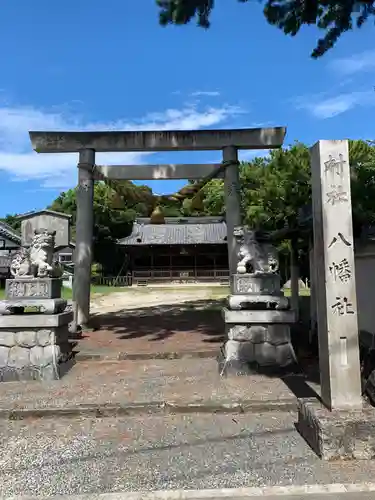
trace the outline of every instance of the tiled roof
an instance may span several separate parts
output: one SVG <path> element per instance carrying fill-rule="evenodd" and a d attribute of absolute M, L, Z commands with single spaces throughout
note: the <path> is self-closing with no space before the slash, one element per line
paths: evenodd
<path fill-rule="evenodd" d="M 21 236 L 7 224 L 3 222 L 0 221 L 0 237 L 6 238 L 13 242 L 17 244 L 21 244 Z"/>
<path fill-rule="evenodd" d="M 221 216 L 209 216 L 189 217 L 185 217 L 181 216 L 179 217 L 164 217 L 165 224 L 198 224 L 219 223 L 225 221 L 225 218 Z M 140 224 L 151 224 L 151 218 L 146 218 L 140 217 L 135 220 L 135 223 Z"/>
<path fill-rule="evenodd" d="M 133 230 L 131 235 L 118 241 L 120 245 L 132 246 L 153 245 L 174 245 L 205 244 L 222 244 L 226 243 L 227 230 L 225 222 L 209 223 L 190 223 L 184 224 L 178 223 L 173 224 L 168 222 L 167 224 L 139 224 L 138 222 L 133 225 Z"/>

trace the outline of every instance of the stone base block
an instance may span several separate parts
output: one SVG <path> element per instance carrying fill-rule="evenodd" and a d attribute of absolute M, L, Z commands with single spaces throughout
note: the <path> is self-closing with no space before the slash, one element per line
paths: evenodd
<path fill-rule="evenodd" d="M 69 341 L 69 324 L 72 320 L 72 313 L 68 312 L 50 316 L 37 314 L 16 316 L 11 315 L 0 317 L 0 381 L 4 382 L 20 380 L 51 380 L 58 379 L 65 373 L 72 361 L 71 345 Z"/>
<path fill-rule="evenodd" d="M 223 308 L 222 313 L 224 320 L 226 324 L 290 324 L 295 323 L 296 319 L 295 312 L 291 310 L 231 310 L 227 308 Z"/>
<path fill-rule="evenodd" d="M 291 342 L 291 336 L 290 327 L 287 325 L 278 324 L 266 325 L 240 325 L 226 324 L 226 333 L 229 340 L 234 340 L 242 342 L 249 341 L 255 344 L 269 343 L 275 346 Z"/>
<path fill-rule="evenodd" d="M 340 410 L 330 411 L 322 405 L 318 399 L 300 399 L 298 403 L 298 419 L 297 428 L 302 436 L 316 453 L 324 460 L 337 460 L 362 459 L 366 460 L 375 458 L 375 409 L 364 403 L 364 408 L 360 411 L 346 411 Z"/>
<path fill-rule="evenodd" d="M 295 363 L 296 359 L 292 345 L 290 341 L 280 344 L 275 345 L 265 341 L 259 343 L 255 343 L 250 340 L 245 341 L 229 340 L 224 344 L 223 355 L 223 366 L 222 370 L 223 374 L 230 373 L 238 375 L 253 373 L 265 368 L 271 369 L 275 371 L 281 370 Z"/>
<path fill-rule="evenodd" d="M 36 299 L 52 299 L 61 298 L 62 284 L 62 278 L 48 278 L 20 277 L 21 278 L 7 279 L 6 282 L 6 297 L 8 300 L 13 299 L 27 298 Z"/>
<path fill-rule="evenodd" d="M 244 295 L 253 294 L 280 294 L 281 287 L 280 286 L 280 275 L 270 273 L 266 274 L 241 274 L 237 273 L 231 276 L 231 290 L 234 295 L 246 294 Z"/>
<path fill-rule="evenodd" d="M 282 295 L 263 295 L 257 294 L 247 295 L 244 294 L 240 295 L 230 295 L 228 298 L 228 305 L 230 310 L 262 310 L 266 311 L 271 310 L 285 310 L 289 309 L 290 305 L 288 298 Z"/>
<path fill-rule="evenodd" d="M 252 343 L 246 342 L 237 343 L 233 341 L 228 341 L 222 349 L 218 359 L 220 375 L 225 376 L 229 375 L 240 376 L 249 375 L 254 372 L 252 369 L 248 359 L 253 357 L 253 352 L 254 348 Z"/>
<path fill-rule="evenodd" d="M 23 314 L 27 310 L 34 310 L 34 312 L 39 313 L 52 315 L 62 313 L 65 309 L 67 305 L 67 301 L 61 298 L 53 299 L 37 299 L 24 298 L 20 299 L 15 299 L 0 301 L 0 315 L 13 314 Z"/>

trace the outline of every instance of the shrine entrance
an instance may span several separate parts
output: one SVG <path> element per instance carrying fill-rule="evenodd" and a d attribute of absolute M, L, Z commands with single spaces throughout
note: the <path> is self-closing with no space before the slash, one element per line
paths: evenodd
<path fill-rule="evenodd" d="M 230 275 L 236 272 L 237 254 L 233 228 L 241 224 L 238 150 L 280 148 L 283 143 L 286 128 L 253 129 L 145 132 L 30 132 L 32 147 L 39 153 L 79 152 L 78 175 L 74 295 L 75 325 L 82 325 L 86 337 L 79 345 L 80 350 L 86 342 L 88 352 L 95 344 L 99 355 L 109 349 L 122 353 L 152 356 L 153 351 L 174 353 L 178 350 L 193 351 L 202 355 L 217 352 L 225 339 L 225 331 L 220 307 L 210 308 L 211 298 L 222 299 L 227 295 Z M 178 192 L 165 198 L 182 199 L 195 196 L 204 185 L 213 178 L 224 178 L 226 215 L 222 220 L 166 221 L 156 208 L 147 224 L 143 221 L 137 221 L 129 238 L 119 242 L 131 255 L 133 282 L 148 285 L 147 290 L 134 286 L 131 294 L 127 293 L 124 306 L 104 312 L 102 299 L 102 311 L 90 318 L 90 294 L 93 228 L 93 194 L 95 181 L 103 181 L 116 190 L 115 180 L 138 181 L 164 179 L 193 181 Z M 221 149 L 223 162 L 214 164 L 96 165 L 95 152 L 129 152 L 204 151 Z M 150 289 L 156 283 L 161 286 L 176 282 L 187 282 L 170 291 L 165 288 Z M 136 305 L 134 301 L 142 304 L 142 310 Z M 217 288 L 211 290 L 209 282 Z M 201 280 L 206 286 L 198 286 Z"/>
<path fill-rule="evenodd" d="M 197 180 L 196 184 L 190 186 L 190 194 L 195 194 L 205 183 L 216 177 L 224 177 L 225 191 L 228 260 L 229 274 L 236 273 L 236 242 L 233 235 L 233 227 L 241 225 L 239 172 L 238 150 L 262 149 L 274 149 L 282 146 L 286 131 L 284 127 L 272 128 L 239 129 L 229 130 L 109 132 L 29 132 L 33 149 L 39 153 L 79 153 L 77 202 L 76 241 L 74 280 L 75 323 L 84 327 L 89 324 L 90 314 L 90 296 L 93 230 L 93 196 L 95 180 L 103 180 L 109 183 L 114 180 L 181 179 Z M 223 155 L 223 164 L 110 165 L 102 166 L 95 163 L 95 152 L 154 152 L 177 151 L 208 151 L 221 150 Z"/>

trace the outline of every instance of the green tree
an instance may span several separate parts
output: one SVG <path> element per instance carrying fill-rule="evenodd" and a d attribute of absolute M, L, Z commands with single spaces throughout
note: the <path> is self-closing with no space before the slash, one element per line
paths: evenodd
<path fill-rule="evenodd" d="M 342 34 L 356 27 L 360 28 L 364 23 L 375 15 L 375 2 L 364 0 L 265 0 L 264 15 L 269 23 L 276 26 L 286 34 L 292 36 L 297 35 L 303 26 L 315 25 L 325 34 L 318 41 L 316 47 L 311 54 L 314 59 L 320 57 L 333 47 Z M 198 26 L 205 28 L 210 26 L 210 15 L 214 7 L 214 0 L 155 0 L 160 10 L 159 19 L 161 25 L 173 24 L 177 25 L 186 24 L 193 20 L 197 21 Z M 241 3 L 246 3 L 250 0 L 236 0 Z"/>
<path fill-rule="evenodd" d="M 93 204 L 94 212 L 94 261 L 100 263 L 104 272 L 108 274 L 116 273 L 122 265 L 124 260 L 124 253 L 116 244 L 117 239 L 125 237 L 131 233 L 133 221 L 138 216 L 148 216 L 153 207 L 153 197 L 151 189 L 146 186 L 137 186 L 129 181 L 116 181 L 108 185 L 103 182 L 97 182 L 94 187 L 94 200 Z M 76 189 L 72 189 L 59 195 L 49 208 L 58 211 L 72 215 L 72 237 L 75 238 L 75 229 L 77 208 L 76 197 Z"/>
<path fill-rule="evenodd" d="M 224 182 L 220 179 L 212 179 L 203 189 L 203 197 L 204 213 L 207 215 L 224 215 L 225 211 Z"/>
<path fill-rule="evenodd" d="M 349 155 L 351 170 L 352 207 L 354 232 L 358 237 L 362 228 L 367 225 L 375 225 L 375 145 L 371 142 L 358 140 L 356 141 L 349 141 Z"/>
<path fill-rule="evenodd" d="M 5 223 L 9 226 L 14 230 L 18 232 L 20 232 L 21 228 L 21 223 L 20 219 L 17 218 L 17 215 L 15 215 L 7 214 L 4 218 L 0 219 L 1 221 Z"/>
<path fill-rule="evenodd" d="M 290 147 L 271 151 L 268 157 L 257 159 L 253 162 L 244 165 L 241 172 L 241 177 L 243 188 L 243 199 L 246 222 L 255 227 L 260 227 L 270 230 L 280 229 L 286 226 L 293 227 L 297 222 L 299 209 L 311 201 L 310 172 L 310 162 L 308 148 L 299 142 Z"/>

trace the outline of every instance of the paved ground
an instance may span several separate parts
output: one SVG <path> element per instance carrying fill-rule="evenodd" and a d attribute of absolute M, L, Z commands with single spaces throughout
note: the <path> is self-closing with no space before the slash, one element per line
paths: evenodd
<path fill-rule="evenodd" d="M 280 496 L 279 494 L 271 495 L 266 495 L 246 497 L 247 499 L 251 498 L 251 500 L 374 500 L 374 491 L 369 492 L 341 493 L 325 494 L 327 493 L 309 494 L 311 493 L 303 494 L 287 494 Z M 100 497 L 99 495 L 92 495 L 88 494 L 85 496 L 76 497 L 72 496 L 65 496 L 59 497 L 59 500 L 65 499 L 68 500 L 104 500 L 104 497 Z M 124 493 L 117 494 L 112 494 L 111 500 L 143 500 L 144 497 L 136 498 L 132 495 Z M 244 496 L 238 497 L 234 496 L 230 496 L 231 500 L 243 500 Z M 176 500 L 174 497 L 163 496 L 163 500 Z M 210 500 L 219 500 L 214 493 Z"/>
<path fill-rule="evenodd" d="M 99 329 L 85 334 L 78 348 L 81 354 L 100 354 L 108 357 L 129 356 L 155 356 L 168 353 L 180 356 L 192 354 L 216 356 L 225 339 L 223 321 L 219 310 L 198 310 L 199 303 L 197 300 L 193 305 L 181 306 L 181 304 L 157 306 L 118 312 L 114 314 L 102 314 L 93 318 L 92 326 Z"/>
<path fill-rule="evenodd" d="M 38 382 L 12 382 L 0 385 L 0 411 L 10 409 L 61 408 L 66 409 L 80 406 L 123 405 L 138 403 L 168 402 L 186 406 L 190 404 L 218 405 L 225 408 L 235 403 L 245 402 L 250 403 L 263 402 L 263 406 L 283 401 L 295 402 L 295 394 L 302 396 L 311 396 L 311 391 L 301 378 L 286 377 L 285 382 L 279 379 L 260 375 L 245 377 L 220 377 L 216 359 L 182 359 L 176 360 L 121 361 L 94 361 L 78 362 L 61 380 L 43 384 Z"/>
<path fill-rule="evenodd" d="M 224 339 L 224 327 L 220 311 L 222 306 L 221 302 L 227 293 L 226 288 L 214 287 L 190 287 L 178 289 L 161 287 L 148 289 L 127 289 L 122 292 L 96 297 L 92 302 L 91 310 L 94 314 L 92 320 L 93 332 L 84 333 L 84 337 L 79 343 L 79 357 L 84 358 L 106 357 L 114 359 L 131 358 L 153 358 L 171 356 L 177 357 L 192 356 L 216 356 Z"/>
<path fill-rule="evenodd" d="M 296 431 L 294 425 L 295 415 L 287 413 L 257 415 L 180 415 L 95 419 L 54 420 L 0 421 L 0 495 L 39 495 L 161 490 L 182 488 L 190 489 L 231 488 L 258 486 L 351 483 L 370 481 L 375 477 L 375 461 L 326 463 L 319 460 Z"/>
<path fill-rule="evenodd" d="M 295 413 L 285 413 L 285 408 L 295 406 L 296 397 L 307 397 L 315 394 L 301 377 L 290 376 L 282 379 L 259 375 L 235 378 L 220 378 L 215 357 L 223 340 L 223 325 L 216 299 L 225 292 L 199 289 L 171 293 L 162 289 L 154 291 L 115 294 L 97 299 L 93 306 L 97 330 L 85 336 L 78 348 L 81 353 L 99 353 L 110 358 L 105 361 L 79 361 L 61 380 L 46 384 L 34 382 L 0 384 L 0 423 L 0 496 L 69 494 L 186 489 L 229 488 L 253 486 L 292 485 L 363 482 L 375 477 L 375 464 L 371 462 L 322 463 L 312 452 L 294 429 Z M 120 354 L 157 358 L 159 354 L 176 353 L 183 359 L 113 360 Z M 131 408 L 138 404 L 137 415 L 106 411 L 99 413 L 95 409 L 112 407 Z M 35 418 L 37 409 L 58 411 L 53 419 Z M 8 420 L 7 410 L 20 410 L 10 416 L 23 416 L 23 420 Z M 60 412 L 76 410 L 75 417 L 65 418 Z M 258 414 L 268 408 L 282 407 L 284 412 L 276 411 Z M 360 497 L 350 497 L 346 500 L 368 500 Z M 252 409 L 258 413 L 241 413 Z M 203 406 L 212 413 L 204 414 Z M 200 412 L 189 413 L 192 407 Z"/>
<path fill-rule="evenodd" d="M 326 492 L 319 493 L 283 494 L 276 493 L 273 495 L 256 495 L 246 496 L 246 500 L 333 500 L 373 500 L 375 495 L 374 491 L 363 491 L 361 492 L 347 492 L 327 494 Z M 108 493 L 106 494 L 97 494 L 69 495 L 65 495 L 54 497 L 48 497 L 52 500 L 108 500 Z M 140 496 L 124 492 L 122 493 L 112 493 L 109 500 L 143 500 L 146 498 L 145 494 Z M 169 496 L 163 492 L 162 500 L 177 500 L 173 494 Z M 204 500 L 218 500 L 223 497 L 217 497 L 213 491 L 209 497 Z M 230 496 L 230 500 L 243 500 L 245 496 L 237 496 L 234 494 Z M 147 493 L 147 500 L 155 500 L 148 491 Z M 189 497 L 189 500 L 202 500 L 201 495 L 196 498 Z M 14 496 L 12 500 L 21 499 L 25 497 L 19 496 Z M 184 497 L 180 497 L 179 500 L 183 500 Z M 32 497 L 28 497 L 27 500 L 30 500 Z M 42 497 L 33 497 L 37 499 Z"/>
<path fill-rule="evenodd" d="M 325 494 L 318 494 L 295 495 L 287 495 L 280 497 L 279 495 L 275 496 L 263 496 L 256 498 L 251 499 L 253 500 L 280 500 L 280 498 L 283 500 L 373 500 L 375 495 L 373 491 L 371 492 L 351 493 Z M 231 500 L 235 500 L 234 498 Z"/>

